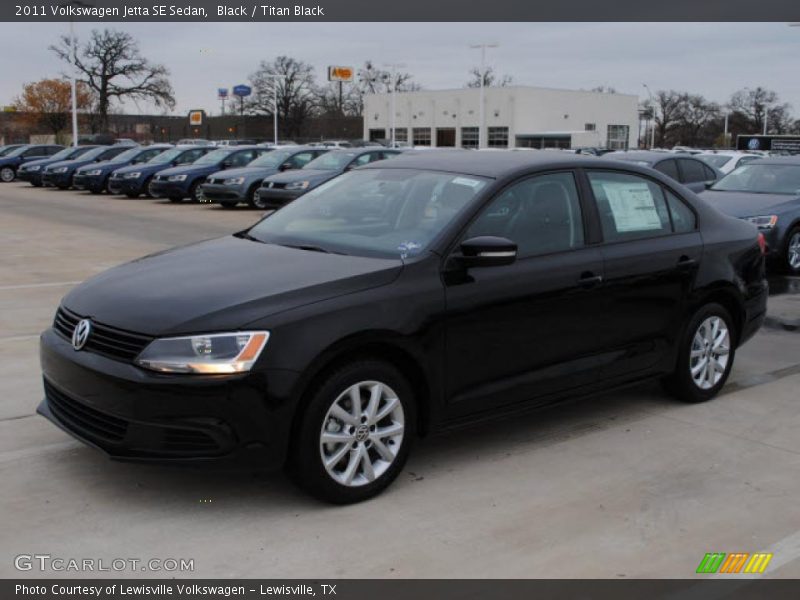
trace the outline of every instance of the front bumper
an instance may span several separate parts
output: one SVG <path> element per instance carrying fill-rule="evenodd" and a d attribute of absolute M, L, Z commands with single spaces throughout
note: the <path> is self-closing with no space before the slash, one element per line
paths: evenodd
<path fill-rule="evenodd" d="M 289 203 L 309 190 L 290 190 L 260 187 L 256 192 L 260 200 L 264 203 L 265 207 L 272 208 L 279 208 Z"/>
<path fill-rule="evenodd" d="M 158 180 L 154 180 L 150 185 L 150 191 L 155 197 L 162 198 L 167 198 L 176 197 L 184 198 L 188 196 L 188 187 L 190 186 L 183 184 L 186 182 L 171 182 Z"/>
<path fill-rule="evenodd" d="M 210 202 L 246 202 L 245 191 L 239 186 L 229 186 L 218 184 L 213 184 L 205 183 L 200 186 L 203 195 L 206 200 Z"/>
<path fill-rule="evenodd" d="M 292 391 L 297 382 L 297 374 L 286 371 L 269 370 L 234 376 L 179 376 L 154 373 L 127 363 L 84 351 L 75 351 L 69 342 L 51 328 L 41 335 L 40 355 L 46 396 L 36 411 L 73 436 L 118 460 L 175 464 L 211 464 L 228 468 L 242 467 L 271 469 L 280 467 L 285 460 L 294 406 Z"/>
<path fill-rule="evenodd" d="M 108 188 L 111 193 L 116 194 L 138 194 L 142 193 L 142 183 L 141 178 L 130 179 L 122 178 L 112 178 L 109 179 Z"/>
<path fill-rule="evenodd" d="M 72 176 L 71 172 L 60 173 L 44 172 L 42 175 L 42 182 L 44 186 L 69 187 L 71 184 Z"/>
<path fill-rule="evenodd" d="M 76 173 L 73 177 L 73 182 L 72 184 L 73 188 L 80 190 L 86 190 L 94 192 L 102 191 L 104 187 L 104 175 L 90 176 L 80 173 Z"/>

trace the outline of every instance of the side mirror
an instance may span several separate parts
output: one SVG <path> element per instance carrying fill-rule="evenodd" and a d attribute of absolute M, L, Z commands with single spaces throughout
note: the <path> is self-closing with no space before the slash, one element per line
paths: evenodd
<path fill-rule="evenodd" d="M 221 168 L 224 169 L 230 168 L 232 165 L 233 164 L 229 161 L 223 161 L 221 164 Z"/>
<path fill-rule="evenodd" d="M 284 171 L 292 169 L 292 164 L 288 162 L 285 162 L 279 166 L 279 171 Z"/>
<path fill-rule="evenodd" d="M 515 262 L 517 255 L 517 243 L 505 238 L 490 236 L 482 236 L 466 240 L 460 244 L 461 254 L 457 259 L 464 267 L 484 267 L 509 265 Z"/>

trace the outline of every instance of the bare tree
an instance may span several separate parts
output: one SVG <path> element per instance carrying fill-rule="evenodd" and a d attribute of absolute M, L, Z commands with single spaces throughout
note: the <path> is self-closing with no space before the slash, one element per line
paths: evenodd
<path fill-rule="evenodd" d="M 271 62 L 262 61 L 258 69 L 250 77 L 253 89 L 252 98 L 248 104 L 248 108 L 251 112 L 272 115 L 274 111 L 275 95 L 277 91 L 277 108 L 279 123 L 283 131 L 283 135 L 290 136 L 298 134 L 304 121 L 314 113 L 316 107 L 315 80 L 313 67 L 308 63 L 286 56 L 280 56 Z"/>
<path fill-rule="evenodd" d="M 730 99 L 729 106 L 732 111 L 741 115 L 744 127 L 749 130 L 744 133 L 761 133 L 764 128 L 765 113 L 768 121 L 768 132 L 771 128 L 775 133 L 782 133 L 791 128 L 790 105 L 786 103 L 781 103 L 776 92 L 761 87 L 757 87 L 753 89 L 747 88 L 735 92 Z"/>
<path fill-rule="evenodd" d="M 358 70 L 351 100 L 353 112 L 359 115 L 363 113 L 364 103 L 364 96 L 368 94 L 386 94 L 392 91 L 393 84 L 391 71 L 377 67 L 372 60 L 366 60 L 362 68 Z M 413 81 L 413 77 L 410 73 L 399 70 L 395 72 L 394 83 L 398 92 L 418 91 L 422 89 L 420 85 Z"/>
<path fill-rule="evenodd" d="M 513 78 L 508 75 L 498 76 L 491 66 L 486 66 L 482 74 L 480 67 L 475 66 L 470 71 L 470 79 L 465 85 L 465 87 L 472 88 L 479 88 L 481 85 L 482 78 L 484 87 L 506 87 L 513 84 Z"/>
<path fill-rule="evenodd" d="M 711 142 L 703 134 L 703 130 L 713 123 L 719 114 L 720 108 L 716 103 L 710 102 L 701 95 L 693 94 L 684 94 L 683 99 L 683 105 L 680 111 L 679 122 L 680 141 L 691 146 L 710 145 L 716 135 L 711 133 Z"/>
<path fill-rule="evenodd" d="M 678 92 L 674 90 L 659 90 L 656 94 L 654 100 L 654 120 L 656 135 L 656 146 L 666 146 L 669 142 L 668 137 L 671 132 L 680 124 L 688 94 L 682 92 Z"/>
<path fill-rule="evenodd" d="M 58 44 L 49 48 L 66 63 L 74 64 L 82 75 L 81 79 L 97 95 L 97 111 L 102 129 L 108 129 L 108 116 L 112 101 L 138 100 L 153 101 L 157 107 L 165 106 L 171 109 L 175 104 L 174 93 L 168 78 L 169 72 L 164 65 L 151 63 L 140 54 L 138 43 L 129 33 L 106 29 L 102 31 L 93 30 L 89 41 L 78 51 L 77 56 L 73 57 L 71 40 L 69 36 L 62 36 Z"/>

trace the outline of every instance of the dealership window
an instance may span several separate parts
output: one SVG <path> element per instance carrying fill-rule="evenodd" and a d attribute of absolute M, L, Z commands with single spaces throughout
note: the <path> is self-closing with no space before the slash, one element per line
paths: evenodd
<path fill-rule="evenodd" d="M 484 236 L 507 237 L 517 244 L 519 258 L 566 251 L 581 247 L 584 242 L 581 212 L 577 188 L 573 174 L 565 172 L 542 175 L 526 179 L 507 188 L 494 198 L 464 235 L 465 239 Z"/>
<path fill-rule="evenodd" d="M 375 141 L 382 140 L 386 139 L 386 129 L 369 129 L 369 141 Z"/>
<path fill-rule="evenodd" d="M 488 140 L 488 147 L 498 147 L 507 148 L 508 146 L 509 127 L 489 127 L 487 136 Z"/>
<path fill-rule="evenodd" d="M 607 132 L 607 148 L 613 150 L 622 150 L 628 148 L 629 132 L 629 127 L 626 125 L 608 125 Z"/>
<path fill-rule="evenodd" d="M 464 148 L 478 148 L 479 144 L 479 127 L 461 127 L 461 146 Z"/>
<path fill-rule="evenodd" d="M 585 131 L 596 131 L 596 123 L 586 123 L 585 126 Z"/>
<path fill-rule="evenodd" d="M 408 132 L 407 128 L 399 128 L 395 130 L 395 138 L 394 138 L 396 142 L 408 142 Z"/>
<path fill-rule="evenodd" d="M 541 149 L 550 148 L 570 149 L 571 145 L 571 136 L 568 135 L 564 136 L 552 135 L 516 135 L 515 142 L 516 147 Z"/>
<path fill-rule="evenodd" d="M 588 175 L 599 213 L 604 240 L 608 242 L 615 242 L 654 237 L 671 233 L 672 229 L 669 211 L 661 187 L 648 179 L 635 175 L 607 172 L 589 172 Z"/>
<path fill-rule="evenodd" d="M 413 146 L 431 146 L 431 128 L 413 128 Z"/>

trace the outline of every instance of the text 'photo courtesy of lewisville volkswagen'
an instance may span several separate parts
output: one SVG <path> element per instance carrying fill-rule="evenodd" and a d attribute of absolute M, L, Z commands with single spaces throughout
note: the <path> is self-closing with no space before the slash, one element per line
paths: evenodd
<path fill-rule="evenodd" d="M 309 5 L 255 5 L 224 0 L 158 5 L 131 0 L 46 0 L 40 5 L 0 6 L 0 286 L 0 598 L 77 599 L 243 597 L 438 600 L 552 598 L 796 600 L 800 573 L 800 477 L 800 125 L 800 7 L 785 0 L 721 4 L 514 0 L 426 3 L 347 0 Z"/>

